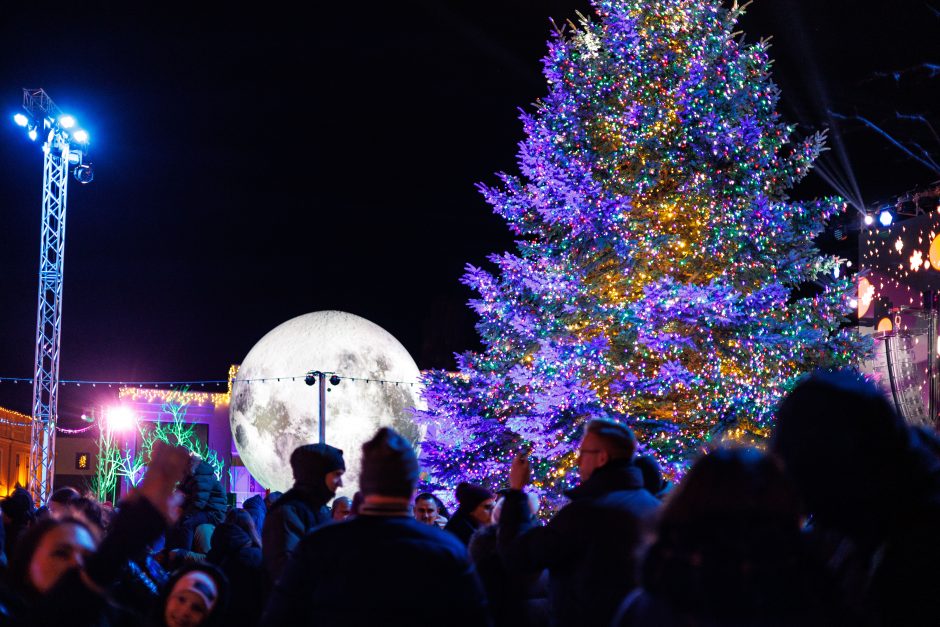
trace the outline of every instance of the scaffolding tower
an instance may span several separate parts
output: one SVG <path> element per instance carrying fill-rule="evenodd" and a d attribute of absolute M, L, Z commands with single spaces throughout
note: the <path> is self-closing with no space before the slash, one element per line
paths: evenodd
<path fill-rule="evenodd" d="M 90 166 L 82 163 L 88 135 L 74 129 L 74 120 L 63 114 L 43 89 L 23 89 L 23 106 L 29 117 L 23 126 L 28 126 L 30 139 L 43 136 L 43 179 L 41 237 L 38 298 L 29 465 L 29 491 L 38 503 L 46 502 L 52 490 L 55 462 L 55 443 L 58 395 L 67 192 L 68 171 L 73 168 L 76 179 L 84 183 L 92 179 Z"/>

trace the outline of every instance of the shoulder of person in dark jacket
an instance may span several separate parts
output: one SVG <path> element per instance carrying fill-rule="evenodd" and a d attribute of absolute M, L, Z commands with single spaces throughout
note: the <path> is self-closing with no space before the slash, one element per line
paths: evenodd
<path fill-rule="evenodd" d="M 262 553 L 265 567 L 271 583 L 275 582 L 285 566 L 292 552 L 301 538 L 314 529 L 329 522 L 331 518 L 329 509 L 322 505 L 316 507 L 316 502 L 304 497 L 302 492 L 292 488 L 280 498 L 267 514 L 262 531 Z"/>
<path fill-rule="evenodd" d="M 261 547 L 254 546 L 248 533 L 234 523 L 225 522 L 217 527 L 213 536 L 212 547 L 207 556 L 208 561 L 224 567 L 228 562 L 234 562 L 247 567 L 256 567 L 261 565 Z"/>
<path fill-rule="evenodd" d="M 242 508 L 251 515 L 257 529 L 260 535 L 263 528 L 263 524 L 267 513 L 267 507 L 262 497 L 257 494 L 243 501 Z"/>
<path fill-rule="evenodd" d="M 203 460 L 199 460 L 188 477 L 181 486 L 181 490 L 187 496 L 184 505 L 184 513 L 196 511 L 208 511 L 213 517 L 215 524 L 221 523 L 228 506 L 226 495 L 218 479 L 212 466 Z"/>
<path fill-rule="evenodd" d="M 568 493 L 572 501 L 561 509 L 545 526 L 539 526 L 528 506 L 525 494 L 518 490 L 507 490 L 499 519 L 498 546 L 504 562 L 511 571 L 532 573 L 547 568 L 550 574 L 550 598 L 556 622 L 562 625 L 591 625 L 608 623 L 622 600 L 636 585 L 637 552 L 645 531 L 660 503 L 642 487 L 641 472 L 625 460 L 615 460 L 595 470 L 590 479 Z"/>
<path fill-rule="evenodd" d="M 480 527 L 479 523 L 470 517 L 469 513 L 462 509 L 458 509 L 445 525 L 444 530 L 453 534 L 467 547 L 471 538 L 475 531 Z"/>
<path fill-rule="evenodd" d="M 322 526 L 301 541 L 273 592 L 262 625 L 305 624 L 418 624 L 427 616 L 447 616 L 449 625 L 489 625 L 485 596 L 473 566 L 462 543 L 452 535 L 432 526 L 422 524 L 409 517 L 359 516 L 339 524 Z M 315 565 L 330 564 L 326 569 Z"/>
<path fill-rule="evenodd" d="M 642 594 L 635 592 L 622 607 L 623 625 L 670 624 L 741 625 L 769 626 L 794 624 L 805 625 L 852 624 L 850 617 L 839 606 L 834 586 L 824 567 L 813 554 L 804 536 L 789 524 L 736 513 L 732 515 L 696 521 L 693 529 L 687 526 L 660 529 L 658 538 L 646 553 L 641 572 Z"/>

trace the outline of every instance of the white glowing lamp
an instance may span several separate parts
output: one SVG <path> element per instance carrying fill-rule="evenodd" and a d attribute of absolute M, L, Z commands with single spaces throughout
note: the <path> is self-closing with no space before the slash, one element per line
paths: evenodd
<path fill-rule="evenodd" d="M 137 419 L 133 411 L 127 406 L 120 405 L 108 408 L 106 415 L 106 419 L 108 427 L 111 431 L 123 432 L 132 430 L 136 427 Z"/>

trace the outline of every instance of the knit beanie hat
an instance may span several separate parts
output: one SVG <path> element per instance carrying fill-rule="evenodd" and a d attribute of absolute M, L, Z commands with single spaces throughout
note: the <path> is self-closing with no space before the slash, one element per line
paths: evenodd
<path fill-rule="evenodd" d="M 456 498 L 459 504 L 459 509 L 467 511 L 473 511 L 479 504 L 488 499 L 494 498 L 494 494 L 482 486 L 472 484 L 465 482 L 461 482 L 456 489 Z"/>
<path fill-rule="evenodd" d="M 173 590 L 176 593 L 188 591 L 201 597 L 206 606 L 207 612 L 211 612 L 215 605 L 219 594 L 216 583 L 211 576 L 204 572 L 197 570 L 192 570 L 183 575 L 174 585 Z"/>
<path fill-rule="evenodd" d="M 345 463 L 343 457 L 343 451 L 339 449 L 326 444 L 308 444 L 296 448 L 291 455 L 290 462 L 296 484 L 318 486 L 323 483 L 327 474 L 336 470 L 345 470 Z"/>
<path fill-rule="evenodd" d="M 363 444 L 361 470 L 359 481 L 360 491 L 365 495 L 372 494 L 410 498 L 418 481 L 419 469 L 417 458 L 411 444 L 394 430 L 383 426 L 371 440 Z"/>

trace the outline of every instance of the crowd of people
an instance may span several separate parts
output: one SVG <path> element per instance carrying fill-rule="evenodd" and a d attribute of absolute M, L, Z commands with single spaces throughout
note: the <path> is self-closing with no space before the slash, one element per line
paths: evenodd
<path fill-rule="evenodd" d="M 320 625 L 672 626 L 897 625 L 936 624 L 940 619 L 935 570 L 940 560 L 940 442 L 933 431 L 908 426 L 872 384 L 854 372 L 819 372 L 803 380 L 781 403 L 768 448 L 716 447 L 703 454 L 674 486 L 624 423 L 605 418 L 587 419 L 578 452 L 579 485 L 567 492 L 568 503 L 543 523 L 525 455 L 506 461 L 506 479 L 497 491 L 465 482 L 456 487 L 452 514 L 438 494 L 417 491 L 420 467 L 411 443 L 390 428 L 382 428 L 363 446 L 358 491 L 352 499 L 335 495 L 346 473 L 343 451 L 323 443 L 300 446 L 289 458 L 295 482 L 288 492 L 256 496 L 233 508 L 209 465 L 179 448 L 158 444 L 141 484 L 112 509 L 70 488 L 58 489 L 38 511 L 26 490 L 17 489 L 2 502 L 0 625 L 164 625 L 168 627 Z"/>

